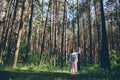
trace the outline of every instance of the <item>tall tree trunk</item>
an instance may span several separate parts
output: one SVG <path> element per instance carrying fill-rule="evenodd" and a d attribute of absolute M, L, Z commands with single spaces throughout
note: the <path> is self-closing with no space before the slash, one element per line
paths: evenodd
<path fill-rule="evenodd" d="M 79 19 L 81 14 L 78 13 L 80 12 L 79 9 L 80 11 L 79 4 L 80 3 L 79 0 L 77 0 L 77 23 L 78 33 L 77 31 L 78 35 L 78 47 L 80 47 L 80 28 Z M 78 72 L 80 69 L 80 54 L 78 54 L 78 62 L 77 66 L 78 68 Z"/>
<path fill-rule="evenodd" d="M 14 56 L 13 68 L 16 68 L 18 57 L 18 56 L 20 45 L 21 38 L 23 25 L 23 16 L 25 8 L 25 1 L 27 0 L 24 0 L 22 6 L 21 16 L 20 19 L 21 17 L 20 22 L 18 34 L 17 42 Z"/>
<path fill-rule="evenodd" d="M 84 16 L 82 16 L 83 18 L 83 24 L 82 22 L 83 26 L 83 34 L 84 46 L 84 65 L 86 65 L 87 60 L 86 47 L 86 28 L 85 23 Z M 84 14 L 83 13 L 83 15 L 84 15 Z"/>
<path fill-rule="evenodd" d="M 53 22 L 54 28 L 54 66 L 56 66 L 56 48 L 57 50 L 56 38 L 57 34 L 56 36 L 56 29 L 57 25 L 56 27 L 57 17 L 56 19 L 57 12 L 56 14 L 57 8 L 57 0 L 55 1 L 55 5 L 52 7 L 56 8 L 53 10 L 53 15 L 54 13 L 53 18 L 54 22 L 53 20 L 54 24 Z"/>
<path fill-rule="evenodd" d="M 53 23 L 52 16 L 53 4 L 53 0 L 51 2 L 51 4 L 50 17 L 50 38 L 49 43 L 50 47 L 49 45 L 49 52 L 50 50 L 49 54 L 50 52 L 49 58 L 50 62 L 49 60 L 50 66 L 52 64 L 51 61 L 52 63 L 51 57 L 52 59 L 52 52 L 53 48 L 52 43 L 53 45 L 52 38 L 52 33 Z"/>
<path fill-rule="evenodd" d="M 104 68 L 110 68 L 110 62 L 109 58 L 108 45 L 107 37 L 106 30 L 105 18 L 104 14 L 103 1 L 104 0 L 100 0 L 101 14 L 102 28 L 102 48 L 100 54 L 100 59 L 101 67 Z"/>
<path fill-rule="evenodd" d="M 75 22 L 74 17 L 74 13 L 73 11 L 73 15 L 72 26 L 72 31 L 73 35 L 72 42 L 73 45 L 71 47 L 73 48 L 75 45 Z"/>
<path fill-rule="evenodd" d="M 96 38 L 96 24 L 95 19 L 92 26 L 93 26 L 93 63 L 96 63 L 98 58 L 96 52 L 97 54 L 96 50 L 97 50 L 96 46 L 97 47 L 95 42 L 97 41 Z M 97 44 L 98 46 L 98 43 Z"/>
<path fill-rule="evenodd" d="M 58 28 L 57 30 L 58 18 L 58 8 L 59 4 L 58 6 L 58 0 L 56 0 L 55 5 L 55 32 L 54 45 L 54 55 L 55 53 L 54 58 L 55 65 L 53 66 L 56 66 L 57 61 L 56 63 L 57 60 L 57 56 L 58 52 L 57 49 L 58 51 L 57 42 L 57 32 Z"/>
<path fill-rule="evenodd" d="M 7 8 L 7 11 L 5 21 L 6 21 L 3 25 L 2 36 L 0 42 L 0 63 L 3 63 L 3 58 L 2 60 L 3 56 L 3 52 L 5 49 L 7 41 L 8 35 L 8 34 L 10 27 L 8 26 L 10 23 L 11 16 L 10 15 L 10 9 L 12 2 L 12 1 L 13 0 L 9 1 Z M 5 62 L 6 64 L 8 60 L 7 59 L 6 57 L 6 62 Z"/>
<path fill-rule="evenodd" d="M 111 23 L 110 30 L 110 35 L 111 33 L 110 38 L 110 49 L 111 51 L 114 47 L 113 38 L 114 33 L 113 32 L 113 24 L 112 26 L 113 22 L 113 21 L 112 17 L 113 19 L 112 15 L 113 17 L 112 13 L 113 14 L 111 9 L 111 15 L 110 16 L 111 20 L 110 25 Z"/>
<path fill-rule="evenodd" d="M 91 9 L 91 3 L 90 5 L 91 1 L 91 0 L 89 2 L 89 7 L 88 5 L 89 9 L 89 13 L 88 17 L 89 25 L 89 35 L 90 41 L 89 39 L 90 43 L 90 64 L 94 63 L 93 62 L 93 61 L 92 58 L 93 60 L 92 51 L 92 34 L 91 21 L 91 15 L 90 17 L 91 13 L 90 11 Z"/>
<path fill-rule="evenodd" d="M 42 0 L 42 4 L 41 13 L 42 20 L 41 18 L 41 25 L 40 23 L 41 28 L 39 29 L 40 33 L 39 31 L 39 35 L 38 48 L 39 48 L 41 44 L 43 35 L 43 31 L 44 21 L 43 17 L 44 19 L 43 14 L 43 10 L 44 4 L 43 6 L 44 2 L 43 1 L 45 0 Z M 39 1 L 40 0 L 38 0 L 38 1 Z"/>
<path fill-rule="evenodd" d="M 59 17 L 58 22 L 58 39 L 60 39 L 60 40 L 58 44 L 58 52 L 57 59 L 58 57 L 57 62 L 57 64 L 60 65 L 60 60 L 62 59 L 60 57 L 61 53 L 60 55 L 61 51 L 61 47 L 60 42 L 61 42 L 61 38 L 60 27 L 61 29 L 60 20 L 60 15 L 58 11 L 58 19 Z M 61 6 L 60 0 L 58 6 L 60 12 L 60 4 Z"/>
<path fill-rule="evenodd" d="M 47 24 L 48 20 L 48 16 L 50 9 L 51 4 L 51 0 L 49 0 L 49 2 L 47 14 L 46 18 L 45 23 L 43 34 L 41 47 L 40 57 L 39 55 L 40 58 L 39 63 L 39 67 L 41 65 L 43 52 L 44 51 L 44 47 L 45 37 L 47 36 L 45 36 Z"/>
<path fill-rule="evenodd" d="M 30 44 L 31 38 L 32 26 L 33 14 L 34 7 L 33 2 L 33 0 L 31 0 L 31 12 L 29 24 L 29 28 L 28 32 L 29 30 L 28 34 L 27 45 L 25 58 L 25 62 L 29 61 L 28 60 L 28 54 L 30 50 L 30 46 L 32 46 Z"/>
<path fill-rule="evenodd" d="M 120 55 L 120 47 L 118 46 L 120 46 L 119 42 L 120 44 L 120 38 L 119 40 L 120 34 L 120 14 L 119 16 L 120 12 L 119 10 L 120 6 L 120 0 L 119 1 L 119 6 L 117 0 L 116 1 L 116 20 L 117 24 L 116 24 L 118 28 L 118 33 L 117 31 L 118 35 L 117 33 L 117 40 L 118 38 L 116 45 L 117 43 L 117 49 Z"/>
<path fill-rule="evenodd" d="M 99 54 L 96 54 L 96 57 L 97 55 L 100 60 L 100 54 L 101 44 L 101 40 L 100 35 L 101 37 L 100 32 L 100 26 L 98 22 L 99 21 L 98 18 L 97 9 L 97 5 L 95 4 L 97 4 L 96 0 L 94 0 L 95 13 L 95 20 L 97 31 L 97 43 L 98 41 L 97 52 Z M 98 63 L 99 63 L 99 62 L 98 61 Z"/>
<path fill-rule="evenodd" d="M 64 47 L 64 37 L 65 39 L 64 35 L 65 25 L 65 20 L 66 8 L 66 0 L 64 0 L 64 9 L 63 22 L 62 31 L 62 35 L 61 48 L 61 68 L 63 68 L 63 59 Z"/>
<path fill-rule="evenodd" d="M 66 0 L 66 4 L 65 9 L 66 10 L 65 17 L 65 63 L 67 63 L 67 32 L 68 24 L 67 26 L 68 21 L 67 18 L 67 14 L 68 2 Z"/>
<path fill-rule="evenodd" d="M 37 27 L 35 27 L 34 34 L 34 38 L 33 42 L 34 40 L 33 45 L 33 51 L 31 52 L 35 53 L 33 55 L 36 53 L 37 49 L 36 45 L 37 41 L 36 42 L 37 38 Z"/>
<path fill-rule="evenodd" d="M 13 27 L 16 19 L 16 15 L 18 6 L 18 0 L 16 0 L 15 8 L 14 11 L 13 18 L 11 26 L 10 34 L 8 42 L 7 55 L 6 59 L 6 63 L 9 63 L 9 61 L 12 49 L 12 40 L 13 36 L 12 38 L 13 34 Z M 10 26 L 10 24 L 7 25 Z"/>

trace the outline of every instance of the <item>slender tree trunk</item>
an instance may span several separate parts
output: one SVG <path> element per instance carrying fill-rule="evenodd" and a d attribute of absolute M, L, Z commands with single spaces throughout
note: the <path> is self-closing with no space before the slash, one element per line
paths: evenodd
<path fill-rule="evenodd" d="M 39 36 L 38 47 L 40 47 L 42 41 L 43 33 L 44 20 L 43 17 L 44 19 L 43 14 L 43 9 L 44 5 L 43 4 L 44 4 L 44 0 L 42 0 L 42 8 L 40 9 L 42 9 L 41 14 L 42 20 L 41 18 L 41 23 L 40 27 L 41 25 Z M 39 1 L 40 0 L 38 0 L 38 1 Z"/>
<path fill-rule="evenodd" d="M 56 66 L 56 62 L 57 64 L 56 60 L 57 62 L 57 56 L 58 52 L 57 49 L 58 51 L 57 42 L 57 32 L 58 28 L 57 30 L 58 17 L 58 0 L 56 0 L 55 3 L 55 22 L 54 20 L 55 24 L 55 30 L 54 37 L 55 35 L 54 40 L 54 62 L 55 62 L 54 66 Z"/>
<path fill-rule="evenodd" d="M 109 58 L 108 45 L 107 37 L 106 30 L 105 18 L 104 13 L 103 2 L 104 1 L 100 0 L 101 11 L 101 15 L 102 27 L 102 48 L 100 54 L 100 59 L 101 67 L 104 68 L 110 68 L 110 62 Z"/>
<path fill-rule="evenodd" d="M 73 35 L 72 42 L 73 46 L 72 44 L 72 49 L 75 45 L 75 37 L 76 39 L 75 34 L 75 23 L 74 19 L 72 21 L 72 27 L 73 27 L 72 31 Z M 74 18 L 74 13 L 73 14 L 73 18 Z"/>
<path fill-rule="evenodd" d="M 84 20 L 85 22 L 84 17 L 83 15 L 83 34 L 84 46 L 84 65 L 86 65 L 87 60 L 86 47 L 86 29 L 85 24 Z"/>
<path fill-rule="evenodd" d="M 25 1 L 27 0 L 24 0 L 22 6 L 21 16 L 20 19 L 21 17 L 20 22 L 18 34 L 17 42 L 15 52 L 13 66 L 13 68 L 16 68 L 18 57 L 18 56 L 20 45 L 21 38 L 23 25 L 23 16 L 25 8 Z"/>
<path fill-rule="evenodd" d="M 66 10 L 65 17 L 65 63 L 67 63 L 67 26 L 68 28 L 67 21 L 67 12 L 68 2 L 66 0 L 65 12 Z"/>
<path fill-rule="evenodd" d="M 37 38 L 37 27 L 35 27 L 34 33 L 34 37 L 33 42 L 34 40 L 33 45 L 33 52 L 32 50 L 33 54 L 34 52 L 33 57 L 35 53 L 36 53 L 37 49 L 36 45 L 37 41 L 36 42 Z"/>
<path fill-rule="evenodd" d="M 34 4 L 33 6 L 33 0 L 31 0 L 31 12 L 29 24 L 29 28 L 28 32 L 29 30 L 28 34 L 27 45 L 25 58 L 25 62 L 28 62 L 28 54 L 30 50 L 30 45 L 31 47 L 30 43 L 31 39 L 32 25 L 33 15 Z"/>
<path fill-rule="evenodd" d="M 110 49 L 111 51 L 114 47 L 113 38 L 114 33 L 113 32 L 113 27 L 112 26 L 113 22 L 112 15 L 113 17 L 112 13 L 112 9 L 111 11 L 111 15 L 110 16 L 111 20 L 110 24 L 111 22 L 110 31 L 110 35 L 111 33 L 110 38 Z"/>
<path fill-rule="evenodd" d="M 100 54 L 101 44 L 101 40 L 100 35 L 101 37 L 100 32 L 100 26 L 98 22 L 99 20 L 98 19 L 97 8 L 96 3 L 97 5 L 96 0 L 94 0 L 95 12 L 95 20 L 97 31 L 97 43 L 98 41 L 97 52 L 98 54 L 95 55 L 98 56 L 99 60 L 100 58 Z M 98 63 L 99 63 L 99 62 L 98 61 Z"/>
<path fill-rule="evenodd" d="M 120 46 L 119 48 L 120 44 L 120 37 L 119 39 L 120 35 L 120 13 L 119 9 L 120 5 L 120 0 L 119 0 L 119 4 L 118 6 L 117 0 L 116 1 L 116 20 L 117 24 L 116 24 L 118 28 L 118 30 L 117 34 L 118 32 L 117 37 L 117 44 L 116 42 L 117 46 L 117 49 L 120 55 Z"/>
<path fill-rule="evenodd" d="M 49 11 L 50 11 L 51 1 L 52 0 L 49 0 L 48 11 L 47 12 L 47 16 L 45 22 L 44 30 L 42 39 L 41 50 L 39 58 L 40 56 L 39 65 L 40 66 L 41 65 L 43 52 L 44 51 L 44 47 L 45 37 L 47 36 L 45 36 L 47 24 Z"/>
<path fill-rule="evenodd" d="M 16 19 L 16 15 L 18 6 L 18 0 L 16 0 L 16 2 L 13 16 L 11 27 L 10 34 L 8 42 L 7 54 L 6 63 L 9 63 L 9 61 L 12 49 L 12 40 L 13 36 L 12 38 L 13 34 L 13 27 Z M 10 26 L 10 24 L 7 25 Z"/>
<path fill-rule="evenodd" d="M 78 35 L 78 47 L 80 47 L 80 27 L 79 20 L 80 16 L 79 11 L 80 13 L 79 8 L 79 2 L 80 4 L 79 0 L 77 0 L 77 21 L 78 33 L 77 31 Z M 80 54 L 78 54 L 78 63 L 77 66 L 79 72 L 80 69 Z"/>
<path fill-rule="evenodd" d="M 53 41 L 52 39 L 53 43 L 52 41 L 53 45 L 52 43 L 53 47 L 53 51 L 52 56 L 53 54 L 52 58 L 54 62 L 55 61 L 54 57 L 55 59 L 55 47 L 56 41 L 55 43 L 56 39 L 55 41 L 56 37 L 55 30 L 56 25 L 55 27 L 55 4 L 54 0 L 53 1 L 53 7 L 52 5 L 53 11 L 52 10 L 53 14 L 53 24 L 52 22 L 53 26 L 53 29 L 52 27 L 53 31 Z"/>
<path fill-rule="evenodd" d="M 96 47 L 97 47 L 95 42 L 97 41 L 96 38 L 96 23 L 94 19 L 93 25 L 94 29 L 93 27 L 93 63 L 96 63 L 97 62 L 97 58 L 96 49 L 97 51 Z M 98 45 L 98 44 L 97 43 L 97 45 Z"/>
<path fill-rule="evenodd" d="M 61 43 L 61 38 L 60 27 L 61 29 L 60 20 L 60 15 L 59 15 L 58 16 L 59 20 L 58 18 L 58 39 L 60 39 L 58 45 L 58 52 L 57 59 L 58 57 L 57 61 L 58 60 L 57 64 L 60 65 L 60 63 L 61 57 L 60 59 L 61 55 L 60 57 L 61 53 L 61 49 L 60 46 L 61 48 L 60 41 Z M 60 0 L 58 6 L 58 7 L 60 11 L 60 4 L 61 6 Z M 58 15 L 59 13 L 58 11 Z"/>
<path fill-rule="evenodd" d="M 51 4 L 50 17 L 50 39 L 49 43 L 50 47 L 49 45 L 50 54 L 50 58 L 49 56 L 50 61 L 49 62 L 51 66 L 52 62 L 51 64 L 52 61 L 52 47 L 53 49 L 52 43 L 53 45 L 52 38 L 52 33 L 53 23 L 52 16 L 53 4 L 53 0 L 51 2 Z"/>
<path fill-rule="evenodd" d="M 64 35 L 65 31 L 64 33 L 65 27 L 65 20 L 66 8 L 66 0 L 64 0 L 64 9 L 63 22 L 62 31 L 62 35 L 61 48 L 61 68 L 63 68 L 63 59 L 64 47 L 64 37 L 65 39 Z"/>
<path fill-rule="evenodd" d="M 93 60 L 92 51 L 92 34 L 91 21 L 91 12 L 90 14 L 91 7 L 91 3 L 90 5 L 91 0 L 89 2 L 89 14 L 88 18 L 89 22 L 89 35 L 90 41 L 89 39 L 90 43 L 90 64 L 94 63 L 93 62 L 93 61 L 92 58 Z"/>

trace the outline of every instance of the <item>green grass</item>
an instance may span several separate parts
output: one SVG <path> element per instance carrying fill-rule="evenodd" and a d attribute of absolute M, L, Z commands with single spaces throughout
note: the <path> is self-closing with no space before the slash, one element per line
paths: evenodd
<path fill-rule="evenodd" d="M 36 67 L 36 69 L 33 69 L 34 66 L 31 66 L 31 68 L 26 66 L 22 66 L 15 69 L 9 68 L 4 68 L 3 70 L 3 67 L 0 71 L 0 80 L 119 80 L 120 78 L 120 66 L 113 67 L 111 70 L 101 69 L 97 66 L 96 65 L 94 66 L 81 67 L 81 69 L 78 74 L 74 75 L 71 75 L 69 71 L 64 69 L 63 70 L 58 67 L 53 67 L 50 72 L 50 69 L 49 71 L 46 69 L 47 70 L 43 69 L 44 70 L 38 69 L 38 67 Z M 38 70 L 36 70 L 37 68 Z"/>

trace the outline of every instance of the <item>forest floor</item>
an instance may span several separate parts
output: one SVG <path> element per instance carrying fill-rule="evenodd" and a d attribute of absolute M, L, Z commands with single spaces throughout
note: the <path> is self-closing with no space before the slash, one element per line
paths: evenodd
<path fill-rule="evenodd" d="M 111 69 L 112 70 L 100 69 L 89 69 L 85 68 L 87 69 L 84 68 L 84 70 L 80 70 L 80 72 L 76 74 L 72 75 L 70 72 L 66 71 L 56 71 L 58 72 L 52 71 L 54 72 L 50 71 L 38 71 L 28 70 L 30 71 L 26 70 L 27 71 L 21 70 L 2 70 L 1 68 L 0 73 L 0 80 L 120 80 L 120 66 L 117 66 Z"/>

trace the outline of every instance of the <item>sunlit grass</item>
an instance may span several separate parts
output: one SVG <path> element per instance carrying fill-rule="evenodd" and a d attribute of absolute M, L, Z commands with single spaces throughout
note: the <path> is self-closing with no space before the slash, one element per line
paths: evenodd
<path fill-rule="evenodd" d="M 32 72 L 30 71 L 34 72 L 38 72 L 42 71 L 47 72 L 51 72 L 64 73 L 70 73 L 69 69 L 69 65 L 66 66 L 62 68 L 58 66 L 59 67 L 55 66 L 50 66 L 44 65 L 40 67 L 40 66 L 32 64 L 28 65 L 18 64 L 16 68 L 14 70 L 11 66 L 3 67 L 5 68 L 1 70 L 9 71 L 13 71 L 26 72 Z M 81 68 L 79 72 L 78 71 L 79 75 L 81 73 L 88 73 L 92 71 L 94 71 L 98 69 L 98 65 L 93 65 L 95 66 L 91 65 L 93 66 L 86 66 L 88 67 L 81 66 Z"/>
<path fill-rule="evenodd" d="M 120 67 L 120 66 L 117 66 L 111 69 L 111 71 L 110 71 L 106 69 L 102 69 L 97 65 L 92 65 L 82 66 L 81 64 L 81 68 L 79 72 L 75 75 L 71 75 L 71 73 L 69 71 L 69 66 L 64 66 L 66 67 L 62 68 L 58 66 L 46 66 L 48 65 L 40 66 L 42 67 L 32 64 L 28 65 L 24 65 L 18 64 L 16 68 L 14 70 L 13 68 L 9 66 L 9 67 L 0 68 L 5 75 L 7 74 L 9 75 L 11 80 L 34 80 L 32 79 L 37 80 L 51 80 L 52 77 L 52 80 L 119 80 L 120 72 L 119 73 Z"/>

